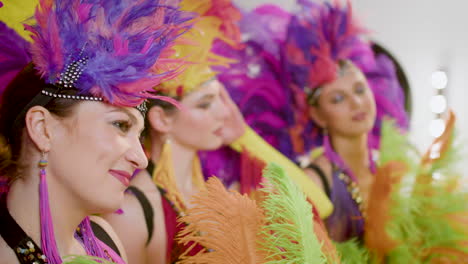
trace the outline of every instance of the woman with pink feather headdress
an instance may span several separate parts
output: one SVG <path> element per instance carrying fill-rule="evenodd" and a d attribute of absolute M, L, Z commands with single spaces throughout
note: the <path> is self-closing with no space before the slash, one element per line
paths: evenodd
<path fill-rule="evenodd" d="M 227 66 L 232 61 L 213 52 L 212 47 L 216 41 L 225 42 L 229 45 L 237 45 L 239 36 L 235 22 L 241 15 L 229 0 L 203 0 L 199 1 L 185 0 L 180 2 L 181 10 L 192 12 L 197 15 L 193 20 L 193 27 L 178 39 L 173 47 L 175 51 L 171 59 L 176 61 L 182 59 L 188 63 L 181 68 L 183 72 L 174 79 L 164 82 L 155 88 L 159 94 L 178 100 L 179 107 L 169 103 L 157 100 L 148 100 L 148 112 L 145 122 L 145 145 L 150 162 L 148 168 L 139 172 L 132 179 L 120 214 L 108 214 L 104 216 L 114 228 L 122 240 L 128 254 L 130 263 L 175 263 L 186 248 L 176 240 L 176 234 L 181 228 L 176 219 L 185 213 L 190 204 L 191 195 L 204 188 L 204 181 L 197 154 L 197 150 L 217 148 L 223 144 L 222 131 L 228 112 L 224 102 L 226 94 L 216 78 L 215 66 Z M 195 248 L 193 253 L 200 249 Z"/>
<path fill-rule="evenodd" d="M 125 190 L 134 171 L 146 167 L 148 161 L 138 140 L 144 125 L 144 101 L 148 98 L 160 98 L 152 94 L 156 85 L 175 76 L 176 70 L 155 73 L 155 67 L 162 68 L 174 40 L 189 27 L 190 14 L 181 11 L 170 1 L 135 1 L 126 0 L 106 1 L 40 0 L 34 16 L 34 23 L 23 26 L 31 33 L 32 43 L 28 43 L 4 24 L 0 23 L 1 42 L 0 46 L 1 80 L 12 79 L 1 83 L 0 126 L 0 174 L 7 182 L 2 189 L 0 209 L 0 263 L 124 263 L 125 255 L 124 250 L 119 254 L 96 238 L 91 228 L 89 215 L 115 211 L 121 206 Z M 5 3 L 0 9 L 7 9 L 11 3 Z"/>
<path fill-rule="evenodd" d="M 289 25 L 285 46 L 285 69 L 289 77 L 288 86 L 294 98 L 294 125 L 289 129 L 294 153 L 307 153 L 311 147 L 323 146 L 323 152 L 316 150 L 311 154 L 307 154 L 304 164 L 310 174 L 327 192 L 334 205 L 334 212 L 327 218 L 326 223 L 331 238 L 337 241 L 345 241 L 354 237 L 362 237 L 364 226 L 364 211 L 375 170 L 375 158 L 373 150 L 378 149 L 381 122 L 385 115 L 396 119 L 399 125 L 403 128 L 407 126 L 407 117 L 403 106 L 402 91 L 396 78 L 395 69 L 391 61 L 385 56 L 375 57 L 369 42 L 364 39 L 365 30 L 356 21 L 349 2 L 344 5 L 337 1 L 330 3 L 312 3 L 305 0 L 298 1 L 302 9 L 292 17 Z"/>
<path fill-rule="evenodd" d="M 306 1 L 298 1 L 301 10 L 289 16 L 283 26 L 278 18 L 278 11 L 270 6 L 259 7 L 251 17 L 246 17 L 242 30 L 247 40 L 245 54 L 240 54 L 241 61 L 223 73 L 219 77 L 240 109 L 250 127 L 284 155 L 292 160 L 302 160 L 312 176 L 307 179 L 313 179 L 328 192 L 335 208 L 327 222 L 344 221 L 341 223 L 329 224 L 331 237 L 339 241 L 362 234 L 363 222 L 354 200 L 350 197 L 346 186 L 329 190 L 325 184 L 331 181 L 329 173 L 333 164 L 349 173 L 349 169 L 331 146 L 330 140 L 349 139 L 361 135 L 357 141 L 362 148 L 354 146 L 350 149 L 363 151 L 359 161 L 359 171 L 370 177 L 372 168 L 361 164 L 372 164 L 370 157 L 370 149 L 378 148 L 379 128 L 383 115 L 395 117 L 403 128 L 407 125 L 406 114 L 403 106 L 402 91 L 396 78 L 393 63 L 385 56 L 374 56 L 370 43 L 363 39 L 363 35 L 366 31 L 359 27 L 353 17 L 350 4 L 344 6 L 338 3 L 314 3 Z M 225 161 L 220 161 L 218 166 L 213 162 L 233 155 L 224 153 L 207 153 L 204 165 L 205 169 L 222 178 L 230 179 L 238 176 L 222 168 Z M 319 160 L 309 155 L 310 150 L 324 145 Z M 268 25 L 256 29 L 263 18 Z M 309 165 L 311 158 L 321 166 Z M 344 197 L 346 201 L 337 201 L 335 196 Z M 325 175 L 323 183 L 317 174 Z M 321 173 L 316 173 L 312 167 L 318 169 Z M 345 215 L 336 216 L 345 210 Z M 327 89 L 335 82 L 333 89 Z M 355 98 L 358 103 L 356 108 L 354 105 Z M 356 216 L 349 220 L 348 215 Z M 227 164 L 236 163 L 234 159 Z M 333 180 L 333 184 L 341 182 Z M 342 202 L 346 204 L 342 209 Z M 245 175 L 241 169 L 240 174 Z M 272 14 L 268 15 L 268 9 Z"/>
<path fill-rule="evenodd" d="M 334 206 L 334 211 L 325 221 L 330 237 L 337 242 L 346 242 L 338 246 L 345 261 L 353 262 L 352 253 L 362 250 L 369 260 L 364 263 L 466 263 L 468 254 L 467 233 L 461 226 L 466 225 L 467 199 L 466 189 L 460 184 L 463 180 L 451 167 L 456 154 L 453 147 L 453 116 L 449 119 L 446 132 L 441 138 L 436 139 L 432 149 L 422 158 L 415 154 L 407 138 L 403 135 L 408 125 L 407 115 L 404 108 L 403 92 L 396 75 L 395 65 L 386 55 L 373 53 L 370 43 L 364 39 L 365 30 L 355 22 L 350 3 L 342 4 L 338 1 L 319 3 L 299 0 L 301 10 L 294 14 L 289 22 L 283 57 L 287 78 L 285 87 L 292 100 L 294 122 L 288 129 L 294 154 L 305 153 L 304 166 L 312 178 L 326 190 Z M 444 173 L 444 178 L 437 181 L 431 176 L 435 173 Z M 367 247 L 356 250 L 354 241 Z"/>

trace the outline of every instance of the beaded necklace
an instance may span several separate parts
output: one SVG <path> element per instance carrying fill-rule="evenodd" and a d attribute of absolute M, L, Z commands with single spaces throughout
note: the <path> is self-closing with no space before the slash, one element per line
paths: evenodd
<path fill-rule="evenodd" d="M 344 183 L 346 184 L 346 188 L 349 193 L 351 197 L 355 202 L 362 216 L 365 217 L 365 205 L 362 196 L 361 191 L 357 183 L 357 179 L 349 168 L 338 154 L 334 150 L 331 145 L 328 135 L 324 135 L 324 141 L 325 155 L 330 161 L 334 165 L 334 170 L 338 170 L 339 172 L 338 178 Z M 372 152 L 369 147 L 369 153 L 370 169 L 372 173 L 375 173 L 375 164 L 374 160 L 372 156 Z"/>

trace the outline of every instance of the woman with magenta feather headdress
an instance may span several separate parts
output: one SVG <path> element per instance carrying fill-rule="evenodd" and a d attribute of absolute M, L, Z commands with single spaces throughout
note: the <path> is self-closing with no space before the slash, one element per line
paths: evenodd
<path fill-rule="evenodd" d="M 385 115 L 396 119 L 397 123 L 404 129 L 407 125 L 407 119 L 402 100 L 403 92 L 396 78 L 395 68 L 389 58 L 382 56 L 374 56 L 370 43 L 363 38 L 366 30 L 359 25 L 354 18 L 350 4 L 342 5 L 338 2 L 316 4 L 304 0 L 299 2 L 302 9 L 290 19 L 284 50 L 284 64 L 289 78 L 287 86 L 293 96 L 294 112 L 294 125 L 289 129 L 293 153 L 308 153 L 312 147 L 323 146 L 323 152 L 307 154 L 304 166 L 328 194 L 334 206 L 334 212 L 327 218 L 326 223 L 331 238 L 337 241 L 345 241 L 354 237 L 362 237 L 364 225 L 364 213 L 375 167 L 374 150 L 378 149 L 381 122 Z"/>
<path fill-rule="evenodd" d="M 0 173 L 7 182 L 2 188 L 0 211 L 0 263 L 124 263 L 125 253 L 121 250 L 120 255 L 96 238 L 91 228 L 89 215 L 115 211 L 120 207 L 131 176 L 135 170 L 145 168 L 148 161 L 138 140 L 144 124 L 145 107 L 143 103 L 146 98 L 159 98 L 153 94 L 156 85 L 175 76 L 176 71 L 156 72 L 155 67 L 161 68 L 174 40 L 188 28 L 191 15 L 181 11 L 168 1 L 89 1 L 58 0 L 39 2 L 32 23 L 25 25 L 32 38 L 31 44 L 0 22 L 2 40 L 0 46 L 1 75 L 0 134 Z M 5 3 L 0 9 L 6 10 L 16 3 Z M 13 23 L 9 17 L 7 23 Z"/>
<path fill-rule="evenodd" d="M 392 62 L 385 56 L 374 56 L 370 43 L 363 38 L 366 32 L 354 19 L 350 5 L 342 5 L 338 3 L 314 3 L 307 1 L 298 1 L 299 10 L 291 15 L 281 14 L 278 8 L 266 5 L 245 16 L 241 30 L 245 36 L 247 49 L 236 54 L 244 59 L 218 76 L 240 109 L 250 127 L 288 158 L 302 164 L 311 177 L 328 195 L 334 206 L 333 212 L 326 221 L 331 238 L 339 242 L 362 236 L 363 222 L 361 211 L 366 190 L 374 168 L 373 149 L 378 149 L 380 127 L 384 114 L 394 118 L 401 127 L 407 127 L 407 119 L 403 104 L 403 93 L 398 83 Z M 218 167 L 211 161 L 232 156 L 232 151 L 225 149 L 216 153 L 207 153 L 203 164 L 206 170 L 213 174 L 230 179 L 236 175 Z M 233 158 L 227 164 L 237 163 Z M 250 174 L 240 170 L 241 175 Z M 264 26 L 260 28 L 262 19 Z"/>
<path fill-rule="evenodd" d="M 185 0 L 180 2 L 181 10 L 192 12 L 196 15 L 193 20 L 193 27 L 178 39 L 174 48 L 175 52 L 169 60 L 176 61 L 182 59 L 187 63 L 178 70 L 184 71 L 180 75 L 155 87 L 157 94 L 172 98 L 177 101 L 177 105 L 153 99 L 148 100 L 148 113 L 145 121 L 144 142 L 150 162 L 148 168 L 140 172 L 131 180 L 121 214 L 108 214 L 104 216 L 115 229 L 122 240 L 128 254 L 130 263 L 175 263 L 186 248 L 177 242 L 176 236 L 182 225 L 177 224 L 177 218 L 185 213 L 190 204 L 191 196 L 204 188 L 205 184 L 197 153 L 201 149 L 216 149 L 224 143 L 223 129 L 229 114 L 225 104 L 227 94 L 216 78 L 215 66 L 226 67 L 232 61 L 213 52 L 212 47 L 216 41 L 225 42 L 229 45 L 237 45 L 239 36 L 235 21 L 241 16 L 230 1 L 218 0 L 207 0 L 197 1 Z M 194 253 L 200 248 L 195 248 Z"/>

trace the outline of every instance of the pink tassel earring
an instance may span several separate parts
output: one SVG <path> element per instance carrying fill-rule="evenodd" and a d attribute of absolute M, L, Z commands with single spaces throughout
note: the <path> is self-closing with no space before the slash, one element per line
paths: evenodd
<path fill-rule="evenodd" d="M 58 250 L 55 239 L 51 214 L 49 200 L 48 188 L 46 178 L 46 169 L 48 162 L 45 157 L 45 153 L 43 151 L 41 159 L 38 164 L 40 169 L 40 178 L 39 191 L 40 213 L 41 235 L 41 246 L 44 253 L 48 259 L 48 263 L 55 264 L 61 264 L 62 262 Z"/>

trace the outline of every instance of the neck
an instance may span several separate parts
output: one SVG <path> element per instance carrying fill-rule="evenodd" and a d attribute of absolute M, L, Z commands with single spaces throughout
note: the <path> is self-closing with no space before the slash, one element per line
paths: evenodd
<path fill-rule="evenodd" d="M 330 135 L 330 142 L 333 148 L 338 155 L 342 158 L 345 163 L 358 179 L 362 171 L 368 171 L 370 166 L 369 162 L 369 153 L 367 136 L 365 133 L 364 135 L 353 137 L 345 137 L 337 135 Z"/>
<path fill-rule="evenodd" d="M 182 145 L 178 143 L 174 140 L 170 140 L 170 142 L 165 143 L 164 141 L 154 142 L 152 146 L 152 152 L 151 159 L 157 164 L 158 160 L 159 161 L 164 144 L 171 144 L 172 158 L 175 180 L 178 189 L 184 194 L 184 190 L 192 190 L 192 182 L 193 170 L 192 172 L 193 161 L 197 154 L 195 150 L 186 146 Z"/>
<path fill-rule="evenodd" d="M 88 215 L 71 196 L 65 188 L 55 180 L 53 176 L 48 173 L 47 178 L 50 208 L 56 243 L 61 256 L 69 255 L 73 254 L 78 255 L 84 255 L 85 252 L 83 248 L 74 237 L 75 231 L 80 222 Z M 41 245 L 41 228 L 40 217 L 39 194 L 39 169 L 31 169 L 32 173 L 15 181 L 12 185 L 8 195 L 7 207 L 12 216 L 28 235 L 39 245 Z"/>

